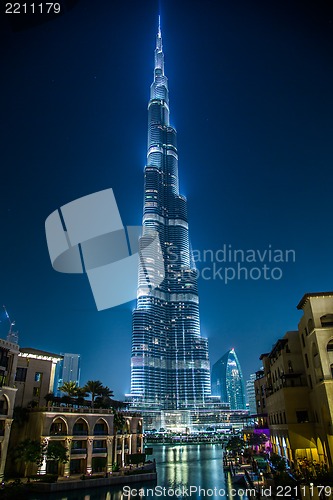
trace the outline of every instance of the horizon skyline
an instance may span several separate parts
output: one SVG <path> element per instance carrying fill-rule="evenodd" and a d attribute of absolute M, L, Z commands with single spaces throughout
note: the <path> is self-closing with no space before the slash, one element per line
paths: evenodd
<path fill-rule="evenodd" d="M 333 83 L 331 22 L 333 9 L 298 3 L 285 7 L 274 1 L 270 6 L 241 4 L 237 7 L 213 0 L 210 5 L 185 0 L 181 4 L 171 1 L 163 5 L 162 18 L 174 121 L 179 130 L 180 184 L 189 201 L 192 247 L 200 252 L 206 248 L 214 253 L 224 247 L 264 251 L 268 248 L 294 251 L 295 259 L 277 266 L 282 269 L 281 279 L 256 278 L 225 281 L 199 278 L 201 332 L 209 340 L 211 366 L 228 348 L 235 347 L 246 379 L 260 367 L 259 356 L 288 331 L 296 328 L 301 316 L 295 307 L 305 293 L 332 290 L 332 272 L 330 242 L 330 190 L 333 154 L 329 146 L 333 103 L 330 89 Z M 0 257 L 3 288 L 1 296 L 19 331 L 19 344 L 53 352 L 80 352 L 83 379 L 99 378 L 119 395 L 127 393 L 130 386 L 129 360 L 133 303 L 97 313 L 86 279 L 54 273 L 48 257 L 43 224 L 49 214 L 64 203 L 107 187 L 113 187 L 124 224 L 140 225 L 142 172 L 145 162 L 147 88 L 151 73 L 148 57 L 156 23 L 155 2 L 134 3 L 130 12 L 123 5 L 111 6 L 103 0 L 98 7 L 83 0 L 58 19 L 18 32 L 11 31 L 1 18 L 5 75 L 4 82 L 3 162 L 4 166 L 1 202 L 3 237 Z M 5 318 L 1 317 L 0 332 L 5 339 L 9 327 Z M 192 16 L 185 16 L 190 6 Z"/>

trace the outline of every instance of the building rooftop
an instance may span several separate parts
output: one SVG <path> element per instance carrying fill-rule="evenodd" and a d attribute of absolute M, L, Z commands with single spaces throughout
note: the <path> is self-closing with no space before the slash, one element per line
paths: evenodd
<path fill-rule="evenodd" d="M 13 351 L 17 352 L 19 351 L 19 347 L 18 344 L 11 342 L 7 340 L 3 339 L 0 338 L 0 347 L 9 351 Z"/>
<path fill-rule="evenodd" d="M 333 298 L 333 291 L 329 291 L 327 292 L 322 292 L 306 293 L 302 298 L 298 304 L 297 307 L 298 311 L 299 310 L 303 309 L 304 306 L 308 300 L 308 299 L 314 297 L 312 298 L 318 297 L 316 298 L 328 296 L 326 297 L 332 296 Z"/>
<path fill-rule="evenodd" d="M 32 355 L 37 356 L 50 358 L 63 359 L 63 355 L 51 353 L 49 352 L 33 348 L 20 348 L 20 354 L 27 355 Z"/>
<path fill-rule="evenodd" d="M 282 338 L 277 341 L 273 347 L 269 355 L 270 358 L 274 357 L 280 351 L 281 351 L 288 342 L 288 339 L 284 338 Z"/>

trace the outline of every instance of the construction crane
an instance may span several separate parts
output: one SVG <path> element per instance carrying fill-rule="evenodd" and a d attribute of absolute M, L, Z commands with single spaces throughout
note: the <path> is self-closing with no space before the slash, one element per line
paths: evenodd
<path fill-rule="evenodd" d="M 3 307 L 5 314 L 9 322 L 10 326 L 7 336 L 7 341 L 9 341 L 17 344 L 18 342 L 18 332 L 14 332 L 13 330 L 13 326 L 15 326 L 15 321 L 13 321 L 11 320 L 6 308 L 4 304 Z"/>

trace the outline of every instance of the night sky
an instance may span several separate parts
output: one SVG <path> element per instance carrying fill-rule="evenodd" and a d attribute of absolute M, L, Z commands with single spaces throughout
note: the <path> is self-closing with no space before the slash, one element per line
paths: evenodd
<path fill-rule="evenodd" d="M 246 377 L 260 367 L 259 354 L 266 352 L 288 330 L 296 329 L 301 314 L 295 307 L 305 292 L 333 290 L 332 248 L 333 124 L 333 11 L 328 2 L 181 0 L 164 0 L 160 6 L 166 71 L 169 80 L 171 120 L 178 133 L 180 192 L 188 197 L 191 244 L 195 251 L 222 249 L 224 245 L 240 250 L 294 249 L 297 261 L 277 264 L 264 261 L 269 268 L 279 266 L 284 274 L 280 280 L 209 280 L 199 279 L 200 306 L 202 335 L 209 338 L 211 364 L 234 346 Z M 86 276 L 56 273 L 51 266 L 45 238 L 44 222 L 51 212 L 72 200 L 110 187 L 114 190 L 124 225 L 141 225 L 147 134 L 147 106 L 153 74 L 153 55 L 159 6 L 157 1 L 78 0 L 63 6 L 63 15 L 40 24 L 27 17 L 20 21 L 1 15 L 1 189 L 0 304 L 5 304 L 19 331 L 19 345 L 55 352 L 74 352 L 82 355 L 81 384 L 88 379 L 99 379 L 121 398 L 130 388 L 131 314 L 136 302 L 97 312 Z M 1 314 L 0 336 L 5 339 L 9 324 Z M 262 267 L 263 263 L 247 264 L 247 268 Z"/>

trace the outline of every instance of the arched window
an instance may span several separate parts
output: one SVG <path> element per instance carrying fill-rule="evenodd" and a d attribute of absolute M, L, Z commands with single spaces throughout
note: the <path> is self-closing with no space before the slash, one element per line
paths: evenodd
<path fill-rule="evenodd" d="M 80 436 L 80 435 L 84 436 L 88 435 L 88 426 L 85 420 L 81 418 L 79 418 L 75 423 L 73 427 L 73 435 L 76 436 Z"/>
<path fill-rule="evenodd" d="M 9 409 L 7 397 L 4 395 L 3 394 L 0 398 L 0 415 L 8 415 L 8 407 Z"/>
<path fill-rule="evenodd" d="M 328 362 L 330 366 L 330 370 L 331 370 L 333 363 L 333 339 L 332 339 L 327 343 L 326 350 L 327 350 Z"/>
<path fill-rule="evenodd" d="M 315 344 L 313 342 L 312 349 L 312 354 L 313 364 L 316 380 L 317 383 L 322 381 L 323 379 L 323 372 L 322 370 L 320 358 L 318 350 Z"/>
<path fill-rule="evenodd" d="M 130 432 L 130 421 L 128 420 L 127 419 L 124 427 L 124 432 L 125 434 L 129 434 Z"/>
<path fill-rule="evenodd" d="M 308 332 L 311 333 L 314 328 L 314 323 L 312 318 L 311 317 L 308 321 Z"/>
<path fill-rule="evenodd" d="M 95 436 L 98 435 L 108 435 L 108 428 L 107 424 L 104 419 L 99 419 L 95 424 L 93 433 Z"/>
<path fill-rule="evenodd" d="M 333 339 L 332 339 L 328 342 L 327 347 L 327 352 L 332 352 L 333 350 Z"/>
<path fill-rule="evenodd" d="M 50 436 L 57 436 L 55 435 L 63 436 L 67 435 L 68 431 L 67 430 L 67 425 L 63 418 L 57 417 L 52 423 L 50 427 Z"/>
<path fill-rule="evenodd" d="M 322 327 L 325 328 L 333 327 L 333 314 L 326 314 L 320 318 L 321 324 Z"/>

